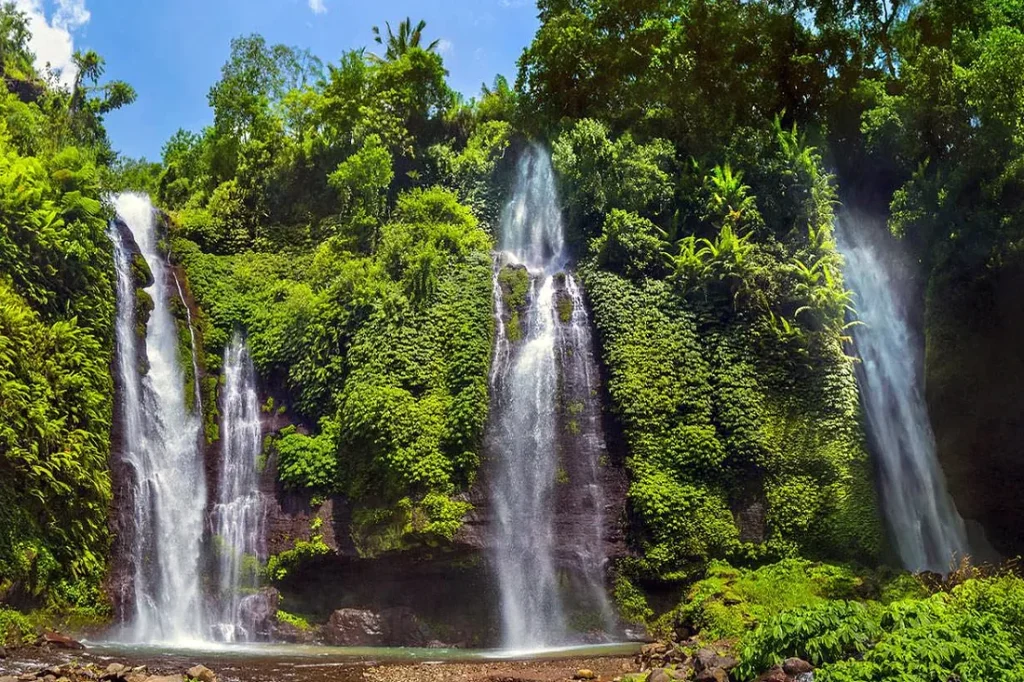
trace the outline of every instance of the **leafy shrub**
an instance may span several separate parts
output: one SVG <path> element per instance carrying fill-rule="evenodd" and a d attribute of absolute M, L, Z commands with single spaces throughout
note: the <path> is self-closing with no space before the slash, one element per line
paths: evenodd
<path fill-rule="evenodd" d="M 761 672 L 781 663 L 785 658 L 793 656 L 803 658 L 818 666 L 830 662 L 862 654 L 872 646 L 881 632 L 877 617 L 868 606 L 857 602 L 845 601 L 827 601 L 779 613 L 763 622 L 743 641 L 741 649 L 741 666 L 736 670 L 740 679 L 751 679 Z"/>
<path fill-rule="evenodd" d="M 614 209 L 606 217 L 601 234 L 592 241 L 590 248 L 596 264 L 602 268 L 621 273 L 628 278 L 635 279 L 650 275 L 656 276 L 662 272 L 663 251 L 667 247 L 658 234 L 660 230 L 648 220 L 636 214 Z"/>
<path fill-rule="evenodd" d="M 313 535 L 310 540 L 298 540 L 291 549 L 269 557 L 265 571 L 270 581 L 280 581 L 286 578 L 290 573 L 304 564 L 333 553 L 331 549 L 324 541 L 322 535 Z"/>
<path fill-rule="evenodd" d="M 338 486 L 337 476 L 338 464 L 336 457 L 337 447 L 329 432 L 323 432 L 313 437 L 298 433 L 293 425 L 282 430 L 274 445 L 279 457 L 278 476 L 282 483 L 293 489 L 308 489 L 320 491 L 328 491 Z"/>
<path fill-rule="evenodd" d="M 802 606 L 816 605 L 831 599 L 851 599 L 862 582 L 850 569 L 834 565 L 813 563 L 802 559 L 788 559 L 753 570 L 734 568 L 725 562 L 713 561 L 708 567 L 706 576 L 690 588 L 684 601 L 669 617 L 700 633 L 702 638 L 712 641 L 721 639 L 736 638 L 777 613 Z"/>
<path fill-rule="evenodd" d="M 35 638 L 35 629 L 28 617 L 23 614 L 11 609 L 0 607 L 0 646 L 14 647 L 33 642 Z"/>

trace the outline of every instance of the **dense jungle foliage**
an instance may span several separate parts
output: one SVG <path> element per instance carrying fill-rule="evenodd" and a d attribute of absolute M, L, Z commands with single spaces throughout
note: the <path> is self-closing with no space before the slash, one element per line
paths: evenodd
<path fill-rule="evenodd" d="M 245 332 L 272 410 L 294 421 L 266 442 L 282 488 L 319 502 L 335 495 L 351 503 L 350 535 L 362 557 L 452 541 L 470 507 L 465 495 L 477 478 L 488 408 L 487 381 L 493 334 L 490 254 L 514 156 L 529 138 L 550 144 L 575 255 L 594 321 L 612 412 L 626 447 L 630 556 L 615 567 L 615 594 L 625 620 L 646 622 L 655 632 L 738 642 L 739 679 L 751 679 L 789 655 L 803 656 L 828 680 L 1024 679 L 1024 582 L 1010 574 L 984 575 L 964 568 L 944 583 L 873 569 L 887 559 L 848 342 L 858 303 L 844 285 L 834 232 L 846 209 L 878 213 L 912 254 L 928 287 L 929 357 L 964 344 L 941 304 L 962 281 L 993 281 L 1021 263 L 1024 240 L 1024 2 L 1008 0 L 539 0 L 540 30 L 523 52 L 514 85 L 501 77 L 468 102 L 448 86 L 444 63 L 420 22 L 377 33 L 380 50 L 346 52 L 333 64 L 255 35 L 238 38 L 209 97 L 212 125 L 172 136 L 158 164 L 118 158 L 107 143 L 101 117 L 134 99 L 129 85 L 101 82 L 103 61 L 93 53 L 78 56 L 79 76 L 70 88 L 32 69 L 24 19 L 8 5 L 0 17 L 0 51 L 7 89 L 0 142 L 0 602 L 57 609 L 99 606 L 108 550 L 113 275 L 102 190 L 148 191 L 170 218 L 169 248 L 197 303 L 206 369 L 216 374 L 222 349 L 237 329 Z M 271 578 L 331 550 L 316 536 L 270 561 Z M 0 638 L 26 636 L 31 627 L 15 613 L 0 610 Z"/>
<path fill-rule="evenodd" d="M 220 81 L 209 91 L 215 124 L 199 134 L 180 132 L 165 147 L 163 169 L 153 183 L 159 203 L 173 212 L 172 253 L 183 265 L 207 326 L 208 366 L 216 367 L 221 349 L 236 328 L 246 331 L 255 364 L 269 385 L 282 387 L 279 406 L 300 417 L 302 428 L 283 431 L 271 444 L 283 486 L 317 496 L 340 494 L 353 503 L 352 535 L 362 555 L 451 539 L 470 505 L 453 497 L 475 479 L 487 409 L 487 383 L 492 333 L 490 254 L 498 197 L 494 177 L 511 137 L 511 123 L 500 118 L 507 85 L 477 102 L 465 103 L 447 86 L 441 57 L 420 44 L 422 28 L 390 37 L 384 58 L 353 51 L 326 67 L 309 54 L 252 36 L 236 40 Z"/>
<path fill-rule="evenodd" d="M 34 70 L 26 18 L 8 3 L 0 8 L 0 65 L 6 85 L 0 100 L 0 603 L 66 609 L 103 609 L 106 602 L 99 591 L 109 556 L 108 505 L 112 494 L 107 462 L 110 453 L 113 394 L 110 366 L 114 305 L 112 252 L 105 231 L 110 214 L 101 202 L 101 185 L 113 181 L 115 159 L 102 126 L 103 115 L 135 98 L 131 87 L 119 82 L 100 84 L 104 61 L 93 52 L 76 55 L 77 75 L 70 87 Z M 9 629 L 26 630 L 25 622 L 0 612 L 0 644 Z"/>

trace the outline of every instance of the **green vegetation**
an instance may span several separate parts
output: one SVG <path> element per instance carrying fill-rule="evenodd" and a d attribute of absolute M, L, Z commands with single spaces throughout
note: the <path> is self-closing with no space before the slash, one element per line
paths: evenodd
<path fill-rule="evenodd" d="M 281 482 L 288 488 L 323 495 L 342 494 L 354 503 L 352 537 L 367 554 L 452 536 L 468 506 L 450 498 L 474 480 L 487 410 L 487 374 L 493 332 L 489 224 L 482 221 L 497 213 L 496 172 L 509 142 L 510 124 L 481 114 L 485 102 L 464 104 L 445 84 L 441 57 L 419 46 L 423 28 L 404 22 L 385 38 L 386 56 L 369 58 L 360 51 L 345 54 L 337 65 L 324 66 L 305 51 L 266 44 L 259 35 L 238 39 L 210 96 L 215 123 L 200 134 L 179 132 L 166 146 L 157 196 L 173 212 L 172 253 L 185 269 L 199 307 L 208 367 L 219 365 L 219 352 L 236 328 L 245 328 L 256 368 L 268 384 L 287 391 L 287 403 L 308 429 L 287 428 L 273 442 Z"/>
<path fill-rule="evenodd" d="M 31 642 L 35 639 L 35 629 L 28 617 L 16 611 L 5 608 L 0 608 L 0 647 L 12 647 Z"/>
<path fill-rule="evenodd" d="M 742 662 L 737 671 L 739 679 L 748 680 L 789 656 L 799 656 L 821 667 L 816 675 L 827 681 L 912 680 L 981 679 L 1024 680 L 1024 647 L 1022 643 L 1024 581 L 1016 577 L 1005 577 L 970 579 L 952 589 L 921 598 L 902 599 L 884 606 L 876 602 L 826 601 L 781 611 L 761 624 L 745 637 L 740 647 Z"/>
<path fill-rule="evenodd" d="M 275 614 L 275 617 L 279 622 L 287 624 L 301 631 L 308 631 L 312 629 L 311 625 L 305 618 L 279 609 Z"/>
<path fill-rule="evenodd" d="M 123 82 L 99 83 L 104 61 L 93 52 L 76 55 L 77 77 L 69 87 L 33 70 L 27 19 L 10 3 L 0 7 L 0 63 L 5 85 L 0 94 L 0 600 L 56 610 L 103 610 L 100 586 L 105 572 L 109 542 L 107 518 L 111 489 L 107 467 L 113 402 L 110 368 L 114 307 L 112 252 L 105 231 L 109 214 L 101 200 L 103 188 L 115 179 L 114 158 L 102 126 L 103 115 L 133 100 L 134 92 Z M 23 623 L 11 610 L 0 610 L 0 641 L 27 634 Z"/>
<path fill-rule="evenodd" d="M 151 192 L 170 220 L 168 247 L 195 300 L 201 370 L 218 371 L 222 349 L 237 330 L 244 329 L 262 385 L 277 396 L 262 411 L 293 423 L 267 439 L 261 464 L 275 463 L 281 487 L 320 504 L 337 495 L 352 513 L 348 535 L 361 557 L 446 546 L 459 530 L 481 459 L 494 331 L 491 254 L 512 151 L 531 138 L 550 143 L 575 261 L 594 321 L 602 373 L 626 451 L 629 556 L 615 567 L 614 595 L 624 618 L 667 633 L 692 632 L 702 641 L 736 641 L 744 680 L 794 654 L 813 661 L 822 680 L 1024 679 L 1024 580 L 976 573 L 930 590 L 917 580 L 876 569 L 885 553 L 848 340 L 856 312 L 833 236 L 839 203 L 885 217 L 926 278 L 929 390 L 946 396 L 963 388 L 963 357 L 989 332 L 964 310 L 995 318 L 1001 309 L 975 305 L 994 289 L 1011 303 L 1024 250 L 1024 10 L 1019 2 L 759 0 L 539 0 L 540 29 L 521 57 L 515 85 L 500 77 L 469 102 L 449 88 L 443 60 L 420 21 L 373 30 L 381 55 L 351 50 L 329 65 L 300 49 L 240 36 L 209 95 L 213 124 L 168 139 L 160 163 L 118 158 L 105 139 L 102 116 L 135 98 L 126 83 L 100 83 L 104 63 L 94 52 L 76 56 L 77 79 L 67 88 L 33 70 L 25 19 L 9 4 L 0 9 L 0 62 L 7 91 L 0 98 L 0 603 L 101 613 L 109 545 L 113 272 L 102 193 L 130 188 Z M 317 517 L 307 538 L 269 560 L 264 574 L 277 582 L 331 553 Z M 531 281 L 524 267 L 505 266 L 496 275 L 509 315 L 508 340 L 519 341 Z M 217 439 L 216 377 L 201 381 L 207 441 Z M 29 637 L 30 619 L 0 608 L 0 642 Z M 575 313 L 562 274 L 556 308 L 562 323 Z M 566 435 L 578 434 L 581 403 L 566 406 Z M 152 277 L 138 258 L 131 265 L 139 283 Z M 280 611 L 279 621 L 308 629 L 303 619 Z M 138 295 L 140 321 L 153 302 Z"/>

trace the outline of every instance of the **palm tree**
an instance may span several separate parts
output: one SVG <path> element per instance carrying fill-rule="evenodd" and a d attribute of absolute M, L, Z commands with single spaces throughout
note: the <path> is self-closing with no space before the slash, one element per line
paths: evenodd
<path fill-rule="evenodd" d="M 411 49 L 421 47 L 422 35 L 427 23 L 422 19 L 413 27 L 411 23 L 411 19 L 408 17 L 401 22 L 397 33 L 393 32 L 389 22 L 386 22 L 387 37 L 385 41 L 379 26 L 372 27 L 375 42 L 386 47 L 385 57 L 381 58 L 377 55 L 371 55 L 371 59 L 379 62 L 388 61 L 393 61 L 399 58 Z M 435 40 L 424 48 L 428 52 L 434 52 L 440 44 L 440 40 Z"/>

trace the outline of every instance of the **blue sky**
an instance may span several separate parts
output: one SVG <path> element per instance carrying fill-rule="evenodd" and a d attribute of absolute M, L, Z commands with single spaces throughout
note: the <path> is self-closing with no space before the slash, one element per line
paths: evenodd
<path fill-rule="evenodd" d="M 114 147 L 126 155 L 158 160 L 163 142 L 178 128 L 198 130 L 213 120 L 205 98 L 227 57 L 232 37 L 257 32 L 271 41 L 308 49 L 325 61 L 335 61 L 346 50 L 364 46 L 373 48 L 371 27 L 390 21 L 393 27 L 406 16 L 427 21 L 426 40 L 443 39 L 442 51 L 452 87 L 468 95 L 476 95 L 482 82 L 490 83 L 498 72 L 514 79 L 516 60 L 537 29 L 537 10 L 532 0 L 16 0 L 33 17 L 34 49 L 53 65 L 61 64 L 72 49 L 96 49 L 107 61 L 106 77 L 128 81 L 138 92 L 137 102 L 107 117 L 107 128 Z"/>

